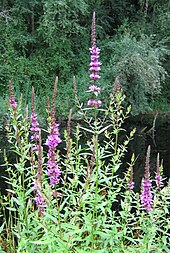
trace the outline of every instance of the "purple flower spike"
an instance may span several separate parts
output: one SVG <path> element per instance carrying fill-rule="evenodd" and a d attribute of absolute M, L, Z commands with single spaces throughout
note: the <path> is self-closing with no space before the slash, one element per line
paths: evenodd
<path fill-rule="evenodd" d="M 92 26 L 91 43 L 92 45 L 90 49 L 89 48 L 91 55 L 91 61 L 89 65 L 90 67 L 89 71 L 90 69 L 91 73 L 90 78 L 91 79 L 94 81 L 98 80 L 100 78 L 100 74 L 99 76 L 98 73 L 100 70 L 101 62 L 99 60 L 100 49 L 97 47 L 96 46 L 96 35 L 95 18 L 95 12 L 93 13 Z"/>
<path fill-rule="evenodd" d="M 90 76 L 91 79 L 95 81 L 99 79 L 100 77 L 101 76 L 97 74 L 100 70 L 101 62 L 98 61 L 99 57 L 100 49 L 98 47 L 94 46 L 91 48 L 90 49 L 91 57 L 90 68 L 89 70 L 93 73 Z"/>
<path fill-rule="evenodd" d="M 11 106 L 15 111 L 17 107 L 17 102 L 15 100 L 13 91 L 11 83 L 11 81 L 9 81 L 9 89 L 10 97 L 9 101 Z"/>
<path fill-rule="evenodd" d="M 48 169 L 47 173 L 50 179 L 50 183 L 51 185 L 55 185 L 55 184 L 59 183 L 61 172 L 59 168 L 58 167 L 57 160 L 56 162 L 57 156 L 55 152 L 56 148 L 61 141 L 60 137 L 59 136 L 58 124 L 55 123 L 50 126 L 50 133 L 45 144 L 46 145 L 49 147 L 48 154 L 48 161 L 47 163 Z"/>
<path fill-rule="evenodd" d="M 92 47 L 91 49 L 90 47 L 91 58 L 90 67 L 90 71 L 93 73 L 98 73 L 96 72 L 100 71 L 101 62 L 98 61 L 99 57 L 100 49 L 97 47 Z"/>
<path fill-rule="evenodd" d="M 54 123 L 54 124 L 50 126 L 50 134 L 47 139 L 46 144 L 46 145 L 52 149 L 53 150 L 55 150 L 58 145 L 61 141 L 60 136 L 59 138 L 60 133 L 59 135 L 59 130 L 58 128 L 59 124 Z"/>
<path fill-rule="evenodd" d="M 55 116 L 55 105 L 56 93 L 58 78 L 57 78 L 55 83 L 53 97 L 53 102 L 51 112 L 51 113 L 50 132 L 46 141 L 45 145 L 49 146 L 48 147 L 48 155 L 47 153 L 48 158 L 47 165 L 48 169 L 47 173 L 50 179 L 50 184 L 53 185 L 59 183 L 60 179 L 61 172 L 59 168 L 58 169 L 57 159 L 56 148 L 59 144 L 61 141 L 58 126 L 60 125 L 55 122 L 56 121 Z"/>
<path fill-rule="evenodd" d="M 145 178 L 143 178 L 142 181 L 142 193 L 140 197 L 142 206 L 144 209 L 149 211 L 152 210 L 152 198 L 151 189 L 152 185 L 151 180 L 149 180 Z"/>
<path fill-rule="evenodd" d="M 145 176 L 142 180 L 142 192 L 140 197 L 142 206 L 144 209 L 149 211 L 152 210 L 152 206 L 153 198 L 151 191 L 152 185 L 152 183 L 150 179 L 150 170 L 149 172 L 150 168 L 149 164 L 150 156 L 150 146 L 149 146 L 147 151 L 145 167 Z"/>
<path fill-rule="evenodd" d="M 100 70 L 101 63 L 99 60 L 100 49 L 96 46 L 96 35 L 95 18 L 95 12 L 93 13 L 92 24 L 91 42 L 91 48 L 89 48 L 91 56 L 91 61 L 89 65 L 90 67 L 90 69 L 89 69 L 91 73 L 90 76 L 91 81 L 92 79 L 93 84 L 89 88 L 90 91 L 94 92 L 94 98 L 96 98 L 100 92 L 100 87 L 99 87 L 95 85 L 97 80 L 101 78 L 101 77 L 98 73 Z M 94 100 L 89 100 L 87 104 L 92 107 L 100 107 L 102 103 L 100 100 L 92 99 Z"/>

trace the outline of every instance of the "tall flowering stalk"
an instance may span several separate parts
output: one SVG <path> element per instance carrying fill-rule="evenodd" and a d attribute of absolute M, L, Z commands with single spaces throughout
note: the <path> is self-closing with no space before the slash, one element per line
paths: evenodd
<path fill-rule="evenodd" d="M 50 184 L 52 185 L 56 185 L 58 182 L 59 184 L 61 172 L 57 163 L 57 158 L 56 149 L 58 145 L 61 141 L 58 126 L 60 125 L 56 123 L 55 114 L 55 108 L 56 94 L 57 88 L 58 78 L 56 78 L 53 95 L 53 101 L 51 111 L 50 127 L 50 132 L 46 141 L 45 145 L 49 146 L 48 147 L 48 155 L 47 153 L 48 158 L 47 165 L 48 169 L 47 173 L 50 179 Z"/>
<path fill-rule="evenodd" d="M 159 152 L 157 155 L 157 169 L 155 177 L 157 188 L 158 189 L 159 189 L 164 185 L 162 181 L 161 171 L 162 172 L 160 169 L 160 165 Z"/>
<path fill-rule="evenodd" d="M 35 201 L 39 211 L 42 216 L 42 212 L 47 205 L 46 201 L 45 200 L 45 195 L 43 194 L 42 175 L 43 174 L 42 169 L 43 164 L 42 161 L 42 151 L 43 149 L 41 143 L 41 132 L 39 132 L 39 145 L 37 146 L 38 156 L 38 169 L 36 175 L 36 179 L 34 183 L 34 187 L 33 187 L 35 191 Z"/>
<path fill-rule="evenodd" d="M 32 112 L 30 117 L 31 119 L 31 129 L 30 127 L 31 133 L 31 140 L 35 142 L 33 143 L 32 147 L 32 151 L 37 151 L 38 153 L 38 168 L 35 177 L 33 188 L 35 191 L 35 202 L 40 213 L 41 214 L 44 209 L 45 205 L 46 207 L 47 205 L 45 201 L 45 197 L 42 192 L 42 152 L 43 148 L 41 144 L 42 144 L 41 137 L 41 132 L 37 118 L 38 117 L 36 113 L 35 112 L 35 96 L 34 87 L 32 87 Z M 33 167 L 34 162 L 32 161 L 33 162 L 32 165 Z"/>
<path fill-rule="evenodd" d="M 90 73 L 90 78 L 92 82 L 92 85 L 89 86 L 89 90 L 90 92 L 94 92 L 94 95 L 95 99 L 91 100 L 88 101 L 88 105 L 92 107 L 100 107 L 102 103 L 101 101 L 96 99 L 98 95 L 100 92 L 100 87 L 97 86 L 96 83 L 99 78 L 100 80 L 100 76 L 98 73 L 100 70 L 101 63 L 99 60 L 100 49 L 96 46 L 96 34 L 95 17 L 95 12 L 93 13 L 92 24 L 91 42 L 91 48 L 89 49 L 91 54 L 90 70 L 91 74 Z"/>
<path fill-rule="evenodd" d="M 34 87 L 32 87 L 32 106 L 31 121 L 31 127 L 30 129 L 32 133 L 31 138 L 31 140 L 35 141 L 36 143 L 38 142 L 40 137 L 39 134 L 40 131 L 39 124 L 37 120 L 37 114 L 35 112 L 35 98 Z M 35 150 L 38 150 L 38 145 L 34 143 L 33 148 L 31 149 Z"/>
<path fill-rule="evenodd" d="M 146 154 L 145 171 L 145 175 L 143 179 L 142 180 L 142 192 L 140 197 L 142 206 L 143 208 L 144 209 L 149 211 L 152 210 L 152 205 L 153 199 L 152 192 L 151 194 L 152 183 L 150 179 L 150 164 L 149 166 L 150 158 L 150 146 L 148 146 L 147 155 Z"/>

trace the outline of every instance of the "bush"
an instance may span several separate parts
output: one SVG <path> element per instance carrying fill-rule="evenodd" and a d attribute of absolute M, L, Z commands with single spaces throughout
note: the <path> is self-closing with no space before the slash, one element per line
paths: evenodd
<path fill-rule="evenodd" d="M 158 95 L 161 93 L 161 87 L 162 83 L 165 78 L 166 72 L 162 65 L 161 60 L 162 56 L 165 52 L 163 46 L 153 45 L 154 40 L 150 37 L 143 35 L 138 39 L 127 31 L 119 34 L 114 40 L 108 40 L 108 42 L 105 42 L 103 46 L 106 52 L 110 57 L 107 67 L 104 74 L 106 80 L 113 78 L 116 75 L 118 75 L 121 81 L 124 90 L 127 97 L 127 102 L 132 105 L 132 113 L 135 114 L 149 110 L 149 102 L 153 100 Z"/>

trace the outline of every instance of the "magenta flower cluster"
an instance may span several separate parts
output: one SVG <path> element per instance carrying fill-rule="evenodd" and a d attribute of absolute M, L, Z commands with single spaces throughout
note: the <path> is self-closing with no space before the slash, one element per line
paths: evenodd
<path fill-rule="evenodd" d="M 152 206 L 153 198 L 151 191 L 152 184 L 151 180 L 147 178 L 143 178 L 142 181 L 142 193 L 140 197 L 142 206 L 145 210 L 150 210 L 148 211 L 152 210 Z"/>
<path fill-rule="evenodd" d="M 48 169 L 47 173 L 50 179 L 50 183 L 51 185 L 55 185 L 55 184 L 59 183 L 61 172 L 59 168 L 57 163 L 57 159 L 56 148 L 61 141 L 59 132 L 58 125 L 57 123 L 53 122 L 50 127 L 50 131 L 49 135 L 45 144 L 46 145 L 48 146 L 48 155 L 47 153 L 48 158 L 47 165 Z"/>
<path fill-rule="evenodd" d="M 89 90 L 93 92 L 96 92 L 100 93 L 100 89 L 101 91 L 100 87 L 99 87 L 95 85 L 91 85 L 90 87 L 89 85 Z"/>
<path fill-rule="evenodd" d="M 13 95 L 11 95 L 10 98 L 10 104 L 13 109 L 16 110 L 17 106 L 17 104 L 15 100 Z"/>
<path fill-rule="evenodd" d="M 89 100 L 88 103 L 89 106 L 94 107 L 100 107 L 102 103 L 100 100 Z"/>

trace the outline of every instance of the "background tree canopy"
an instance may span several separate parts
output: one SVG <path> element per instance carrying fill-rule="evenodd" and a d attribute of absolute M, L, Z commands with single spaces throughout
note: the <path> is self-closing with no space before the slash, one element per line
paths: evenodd
<path fill-rule="evenodd" d="M 89 83 L 88 73 L 90 37 L 92 12 L 96 10 L 96 17 L 98 45 L 101 49 L 102 73 L 102 77 L 100 81 L 103 90 L 102 92 L 103 100 L 107 100 L 108 95 L 112 89 L 115 78 L 118 75 L 124 91 L 127 97 L 127 103 L 132 103 L 132 113 L 137 114 L 145 112 L 149 110 L 167 110 L 170 99 L 170 94 L 168 70 L 170 65 L 169 60 L 169 47 L 170 35 L 169 31 L 170 23 L 170 4 L 169 0 L 127 0 L 122 1 L 116 0 L 55 0 L 2 0 L 0 7 L 0 100 L 2 111 L 5 97 L 8 92 L 8 81 L 11 80 L 18 97 L 23 93 L 25 104 L 30 101 L 31 91 L 31 85 L 35 87 L 39 109 L 39 113 L 43 112 L 47 96 L 51 95 L 52 88 L 56 75 L 59 75 L 58 97 L 57 106 L 60 117 L 63 118 L 67 117 L 68 109 L 74 105 L 74 98 L 72 88 L 72 77 L 76 74 L 78 92 L 81 100 L 85 102 L 86 98 L 85 91 Z"/>

